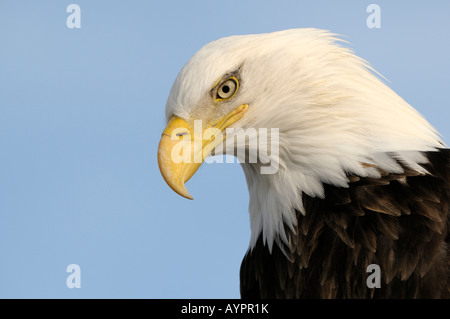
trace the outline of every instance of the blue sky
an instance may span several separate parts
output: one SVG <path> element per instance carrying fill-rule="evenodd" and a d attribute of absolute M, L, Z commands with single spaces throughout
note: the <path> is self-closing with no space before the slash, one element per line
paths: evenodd
<path fill-rule="evenodd" d="M 47 1 L 1 0 L 0 5 L 0 298 L 239 298 L 239 267 L 249 243 L 248 193 L 243 172 L 238 164 L 203 165 L 187 186 L 195 201 L 189 201 L 175 194 L 160 177 L 155 153 L 164 125 L 164 106 L 172 84 L 181 67 L 203 45 L 220 37 L 237 34 L 259 33 L 299 27 L 324 28 L 343 35 L 357 54 L 366 59 L 390 81 L 390 86 L 429 120 L 449 143 L 450 106 L 448 101 L 450 64 L 448 57 L 450 48 L 450 2 L 446 1 L 336 1 L 119 1 Z M 366 25 L 367 5 L 377 3 L 381 9 L 381 29 L 369 29 Z M 81 29 L 68 29 L 66 7 L 73 2 L 81 7 Z M 81 288 L 68 289 L 66 266 L 77 263 L 81 270 Z"/>

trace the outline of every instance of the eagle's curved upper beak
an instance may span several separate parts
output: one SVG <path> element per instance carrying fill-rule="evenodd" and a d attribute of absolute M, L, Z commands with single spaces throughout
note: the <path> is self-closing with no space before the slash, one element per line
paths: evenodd
<path fill-rule="evenodd" d="M 201 120 L 185 120 L 176 116 L 172 117 L 162 134 L 158 149 L 158 164 L 162 175 L 167 184 L 177 193 L 182 196 L 189 199 L 193 199 L 187 190 L 184 184 L 194 175 L 205 159 L 217 145 L 221 144 L 225 138 L 224 130 L 231 125 L 240 120 L 248 109 L 248 104 L 243 104 L 238 107 L 219 120 L 203 128 Z"/>

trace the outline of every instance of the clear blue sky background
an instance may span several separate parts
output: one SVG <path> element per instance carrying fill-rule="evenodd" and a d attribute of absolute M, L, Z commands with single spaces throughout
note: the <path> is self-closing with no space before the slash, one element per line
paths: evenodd
<path fill-rule="evenodd" d="M 325 28 L 345 36 L 356 53 L 366 59 L 389 80 L 392 88 L 417 109 L 449 140 L 450 11 L 449 1 L 203 1 L 72 1 L 0 0 L 0 298 L 239 298 L 239 267 L 249 243 L 248 194 L 244 176 L 238 164 L 204 165 L 187 185 L 195 200 L 190 202 L 171 191 L 160 176 L 156 159 L 156 149 L 164 123 L 164 107 L 171 85 L 181 67 L 197 50 L 210 41 L 227 35 L 267 32 L 290 28 L 305 27 Z M 69 289 L 66 285 L 66 266 L 73 263 L 81 266 L 81 289 Z M 81 6 L 81 29 L 68 29 L 66 8 L 71 2 Z M 381 29 L 368 29 L 366 8 L 371 2 L 381 6 Z"/>

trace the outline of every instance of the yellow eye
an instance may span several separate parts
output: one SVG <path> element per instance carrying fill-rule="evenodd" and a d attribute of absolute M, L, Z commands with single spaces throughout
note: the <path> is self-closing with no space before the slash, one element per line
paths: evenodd
<path fill-rule="evenodd" d="M 219 86 L 217 90 L 216 96 L 216 100 L 225 100 L 230 98 L 237 92 L 239 85 L 238 81 L 235 77 L 231 77 L 221 84 Z"/>

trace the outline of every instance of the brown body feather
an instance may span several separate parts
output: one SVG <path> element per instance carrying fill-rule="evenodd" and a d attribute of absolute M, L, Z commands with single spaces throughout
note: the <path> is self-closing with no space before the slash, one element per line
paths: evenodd
<path fill-rule="evenodd" d="M 289 246 L 280 248 L 275 244 L 271 254 L 260 236 L 255 247 L 247 252 L 241 266 L 241 297 L 246 298 L 450 298 L 450 237 L 449 233 L 450 169 L 450 150 L 444 149 L 437 152 L 426 153 L 430 163 L 422 165 L 430 174 L 422 175 L 405 168 L 404 174 L 385 174 L 379 179 L 350 176 L 350 188 L 340 188 L 325 184 L 325 199 L 312 198 L 303 194 L 305 216 L 297 212 L 297 228 L 295 233 L 288 230 Z M 369 274 L 365 270 L 370 263 L 379 265 L 381 272 L 381 288 L 368 288 L 366 281 Z"/>

